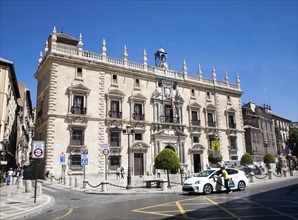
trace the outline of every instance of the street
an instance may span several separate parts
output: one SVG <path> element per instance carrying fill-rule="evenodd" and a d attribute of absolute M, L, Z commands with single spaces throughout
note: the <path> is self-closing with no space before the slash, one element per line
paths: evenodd
<path fill-rule="evenodd" d="M 261 219 L 298 219 L 298 179 L 294 179 L 286 181 L 267 183 L 264 184 L 252 185 L 244 191 L 234 191 L 232 194 L 218 193 L 206 196 L 201 194 L 197 195 L 191 194 L 173 194 L 161 195 L 157 194 L 117 195 L 100 195 L 86 194 L 71 190 L 54 188 L 49 186 L 45 187 L 44 191 L 55 198 L 56 202 L 52 208 L 37 216 L 30 219 L 124 219 Z"/>

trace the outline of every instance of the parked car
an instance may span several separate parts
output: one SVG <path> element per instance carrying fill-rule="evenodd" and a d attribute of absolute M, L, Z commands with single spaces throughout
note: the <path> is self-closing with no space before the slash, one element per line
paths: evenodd
<path fill-rule="evenodd" d="M 212 168 L 203 171 L 188 179 L 183 183 L 182 190 L 183 192 L 194 193 L 200 193 L 209 194 L 216 191 L 223 191 L 225 190 L 223 177 L 219 177 L 220 173 L 221 175 L 221 170 L 218 168 Z M 234 183 L 229 185 L 232 190 L 238 190 L 243 191 L 248 186 L 249 182 L 243 171 L 236 169 L 232 168 L 228 168 L 225 170 L 229 173 L 230 183 Z"/>

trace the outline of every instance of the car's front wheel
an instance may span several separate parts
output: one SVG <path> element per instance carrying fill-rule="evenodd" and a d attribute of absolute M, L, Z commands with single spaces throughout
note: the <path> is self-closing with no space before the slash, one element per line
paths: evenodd
<path fill-rule="evenodd" d="M 213 191 L 212 185 L 211 184 L 207 184 L 205 185 L 204 185 L 203 189 L 203 193 L 207 195 L 212 193 Z"/>
<path fill-rule="evenodd" d="M 246 185 L 244 181 L 240 181 L 238 184 L 238 188 L 240 191 L 244 191 L 246 187 Z"/>

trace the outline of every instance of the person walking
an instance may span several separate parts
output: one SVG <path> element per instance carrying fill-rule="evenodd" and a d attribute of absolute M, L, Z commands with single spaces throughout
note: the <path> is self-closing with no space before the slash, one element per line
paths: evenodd
<path fill-rule="evenodd" d="M 119 166 L 116 170 L 116 179 L 120 179 L 120 169 Z"/>
<path fill-rule="evenodd" d="M 225 168 L 225 166 L 222 166 L 220 167 L 221 171 L 221 175 L 219 176 L 223 176 L 224 180 L 224 185 L 226 189 L 226 193 L 232 193 L 232 191 L 229 186 L 229 176 Z"/>
<path fill-rule="evenodd" d="M 120 171 L 121 173 L 121 179 L 124 179 L 124 173 L 125 175 L 124 168 L 122 166 Z"/>
<path fill-rule="evenodd" d="M 7 181 L 7 185 L 12 185 L 13 183 L 13 178 L 14 172 L 12 168 L 10 168 L 7 172 L 7 178 L 8 176 Z"/>

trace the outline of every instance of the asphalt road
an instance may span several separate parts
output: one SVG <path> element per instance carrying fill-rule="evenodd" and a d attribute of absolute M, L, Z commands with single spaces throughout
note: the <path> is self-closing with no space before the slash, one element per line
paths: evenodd
<path fill-rule="evenodd" d="M 244 191 L 235 191 L 231 194 L 219 193 L 206 196 L 201 194 L 197 195 L 189 194 L 166 194 L 160 195 L 156 194 L 144 195 L 90 195 L 70 190 L 45 188 L 45 191 L 55 197 L 56 201 L 55 207 L 31 219 L 57 219 L 70 219 L 74 220 L 85 219 L 95 219 L 99 220 L 103 219 L 213 219 L 247 219 L 251 220 L 258 219 L 267 220 L 282 219 L 298 219 L 298 180 L 292 179 L 293 180 L 263 184 L 253 185 Z"/>

